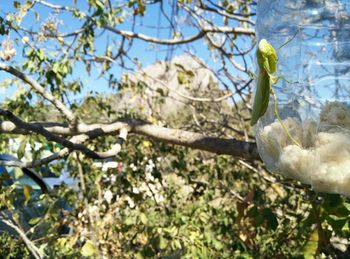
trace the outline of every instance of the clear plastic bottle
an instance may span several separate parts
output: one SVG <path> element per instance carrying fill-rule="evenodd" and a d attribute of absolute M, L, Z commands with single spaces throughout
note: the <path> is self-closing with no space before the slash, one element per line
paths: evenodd
<path fill-rule="evenodd" d="M 350 0 L 259 0 L 257 7 L 257 17 L 256 28 L 258 40 L 265 38 L 276 49 L 287 41 L 292 40 L 277 51 L 278 57 L 277 74 L 282 76 L 289 81 L 281 80 L 273 87 L 277 96 L 278 112 L 290 134 L 301 145 L 295 145 L 276 118 L 273 106 L 274 102 L 271 96 L 268 109 L 264 116 L 259 120 L 256 129 L 256 136 L 259 152 L 268 169 L 299 180 L 312 186 L 319 191 L 341 193 L 350 196 Z"/>

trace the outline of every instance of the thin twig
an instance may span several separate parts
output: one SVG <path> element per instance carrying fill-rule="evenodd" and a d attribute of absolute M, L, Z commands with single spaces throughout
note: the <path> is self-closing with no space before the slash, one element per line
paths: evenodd
<path fill-rule="evenodd" d="M 53 104 L 57 109 L 63 113 L 63 114 L 71 124 L 76 124 L 76 118 L 71 110 L 66 107 L 63 103 L 56 98 L 48 91 L 40 85 L 37 81 L 26 75 L 20 71 L 11 66 L 9 66 L 3 63 L 0 63 L 0 70 L 6 71 L 7 72 L 13 75 L 27 83 L 35 90 L 44 98 Z"/>

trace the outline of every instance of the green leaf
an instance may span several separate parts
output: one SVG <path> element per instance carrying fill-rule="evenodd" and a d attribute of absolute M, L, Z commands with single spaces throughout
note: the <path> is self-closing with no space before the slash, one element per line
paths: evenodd
<path fill-rule="evenodd" d="M 157 88 L 156 91 L 157 92 L 163 97 L 165 96 L 165 93 L 163 89 L 161 88 Z"/>
<path fill-rule="evenodd" d="M 344 201 L 343 205 L 350 213 L 350 204 L 345 202 Z"/>
<path fill-rule="evenodd" d="M 17 155 L 18 159 L 24 158 L 23 157 L 25 153 L 25 149 L 28 142 L 28 139 L 26 138 L 22 140 L 21 141 L 17 151 Z"/>
<path fill-rule="evenodd" d="M 140 219 L 143 224 L 146 225 L 148 223 L 148 219 L 146 215 L 143 213 L 140 214 Z"/>
<path fill-rule="evenodd" d="M 81 254 L 86 257 L 95 255 L 97 252 L 95 245 L 89 240 L 83 245 L 83 246 L 81 250 Z"/>
<path fill-rule="evenodd" d="M 30 219 L 28 223 L 31 225 L 36 225 L 41 219 L 41 217 L 36 217 L 31 219 Z"/>
<path fill-rule="evenodd" d="M 15 8 L 19 8 L 21 5 L 18 1 L 15 1 L 14 0 L 13 5 Z"/>
<path fill-rule="evenodd" d="M 174 250 L 181 249 L 182 248 L 181 243 L 178 239 L 176 239 L 172 241 L 171 245 Z"/>
<path fill-rule="evenodd" d="M 31 196 L 32 187 L 28 185 L 23 185 L 23 193 L 25 198 L 25 202 L 28 202 Z"/>
<path fill-rule="evenodd" d="M 305 259 L 314 259 L 318 249 L 318 242 L 319 240 L 318 231 L 316 228 L 311 234 L 306 244 L 304 245 L 303 250 L 303 254 Z"/>
<path fill-rule="evenodd" d="M 133 225 L 134 223 L 134 221 L 132 217 L 128 217 L 124 220 L 124 224 L 127 225 Z"/>
<path fill-rule="evenodd" d="M 224 247 L 223 243 L 215 239 L 211 242 L 213 242 L 215 249 L 220 250 L 222 250 Z"/>
<path fill-rule="evenodd" d="M 162 250 L 166 248 L 168 244 L 168 241 L 162 236 L 160 236 L 159 239 L 159 244 L 158 244 L 160 249 Z"/>
<path fill-rule="evenodd" d="M 328 222 L 332 227 L 335 230 L 342 230 L 346 223 L 348 218 L 346 217 L 339 217 L 335 215 L 329 215 Z"/>

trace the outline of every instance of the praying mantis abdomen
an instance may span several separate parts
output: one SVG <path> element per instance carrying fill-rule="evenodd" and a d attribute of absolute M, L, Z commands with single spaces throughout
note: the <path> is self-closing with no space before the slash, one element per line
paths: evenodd
<path fill-rule="evenodd" d="M 269 94 L 270 88 L 270 78 L 268 74 L 265 70 L 263 70 L 259 72 L 259 73 L 257 81 L 257 86 L 255 94 L 252 112 L 251 119 L 251 124 L 252 126 L 256 124 L 258 120 L 266 111 L 268 106 L 270 92 Z"/>

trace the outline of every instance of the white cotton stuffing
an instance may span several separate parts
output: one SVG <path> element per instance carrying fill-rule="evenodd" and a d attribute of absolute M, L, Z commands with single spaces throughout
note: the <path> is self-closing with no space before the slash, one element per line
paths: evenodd
<path fill-rule="evenodd" d="M 295 145 L 282 127 L 280 122 L 276 121 L 269 125 L 264 127 L 258 136 L 260 145 L 259 149 L 267 153 L 262 157 L 268 157 L 269 161 L 273 161 L 274 165 L 266 165 L 283 175 L 300 181 L 306 184 L 310 184 L 316 191 L 332 193 L 338 193 L 350 196 L 350 109 L 344 104 L 337 102 L 331 102 L 324 107 L 320 114 L 320 120 L 319 124 L 315 121 L 307 120 L 302 123 L 292 118 L 288 118 L 283 122 L 292 136 L 300 143 L 302 147 Z"/>
<path fill-rule="evenodd" d="M 265 142 L 264 146 L 270 154 L 274 159 L 278 159 L 279 155 L 281 154 L 282 150 L 285 146 L 291 145 L 293 142 L 288 136 L 286 132 L 278 121 L 265 127 L 260 136 Z M 299 123 L 292 118 L 287 118 L 283 123 L 293 137 L 298 141 L 300 141 L 302 135 L 302 131 L 299 125 Z"/>

